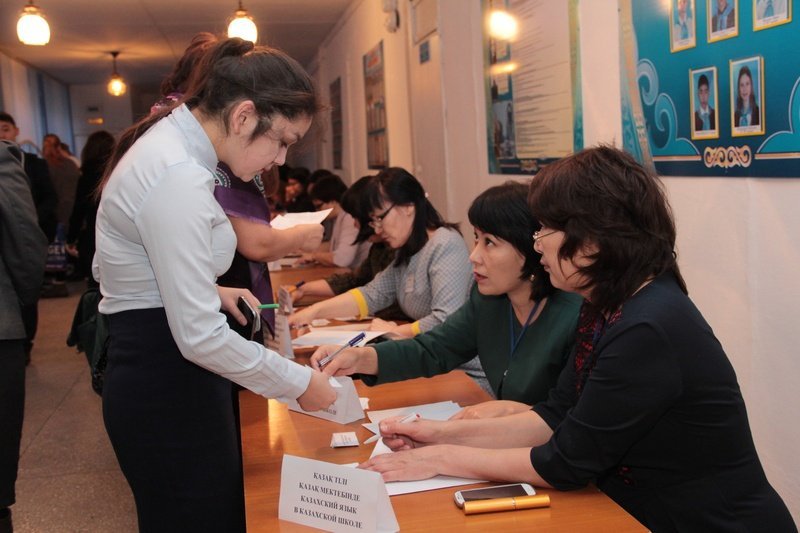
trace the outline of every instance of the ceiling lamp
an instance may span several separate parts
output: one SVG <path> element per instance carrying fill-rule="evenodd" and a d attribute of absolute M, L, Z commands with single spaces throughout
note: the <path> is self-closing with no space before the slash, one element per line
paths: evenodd
<path fill-rule="evenodd" d="M 242 39 L 256 43 L 258 34 L 258 30 L 253 19 L 243 7 L 241 0 L 239 0 L 239 7 L 230 23 L 228 27 L 228 38 L 238 37 Z"/>
<path fill-rule="evenodd" d="M 493 10 L 489 17 L 489 35 L 494 38 L 500 40 L 511 40 L 515 38 L 518 32 L 518 23 L 516 18 L 507 12 L 502 10 Z"/>
<path fill-rule="evenodd" d="M 117 71 L 116 59 L 120 52 L 118 51 L 109 52 L 111 53 L 113 60 L 113 72 L 107 86 L 108 93 L 114 96 L 121 96 L 125 94 L 127 90 L 127 85 Z"/>
<path fill-rule="evenodd" d="M 41 10 L 33 4 L 33 0 L 29 0 L 28 4 L 23 9 L 17 24 L 17 32 L 19 40 L 26 45 L 46 45 L 50 40 L 50 30 L 49 25 L 43 16 Z"/>

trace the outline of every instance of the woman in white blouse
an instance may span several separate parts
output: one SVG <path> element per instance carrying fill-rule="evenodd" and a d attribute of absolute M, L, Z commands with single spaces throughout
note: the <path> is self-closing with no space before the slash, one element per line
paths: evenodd
<path fill-rule="evenodd" d="M 259 303 L 247 289 L 228 289 L 215 285 L 215 279 L 229 268 L 237 241 L 230 223 L 214 197 L 214 170 L 219 160 L 228 164 L 237 176 L 249 177 L 284 162 L 287 149 L 307 132 L 318 105 L 311 79 L 298 63 L 279 51 L 228 38 L 210 50 L 193 86 L 182 100 L 125 131 L 109 164 L 97 219 L 97 249 L 94 268 L 103 296 L 99 310 L 110 316 L 109 360 L 105 378 L 103 410 L 106 429 L 136 501 L 140 531 L 244 531 L 243 488 L 231 401 L 231 380 L 263 396 L 297 400 L 307 410 L 326 408 L 336 399 L 326 378 L 230 331 L 221 308 L 243 321 L 236 302 L 241 295 L 255 305 Z"/>

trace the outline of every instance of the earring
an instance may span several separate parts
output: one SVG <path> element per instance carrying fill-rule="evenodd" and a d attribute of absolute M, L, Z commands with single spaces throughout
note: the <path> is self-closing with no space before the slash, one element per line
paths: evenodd
<path fill-rule="evenodd" d="M 532 274 L 529 276 L 530 282 L 534 282 L 535 280 L 535 276 L 536 278 L 535 274 Z"/>

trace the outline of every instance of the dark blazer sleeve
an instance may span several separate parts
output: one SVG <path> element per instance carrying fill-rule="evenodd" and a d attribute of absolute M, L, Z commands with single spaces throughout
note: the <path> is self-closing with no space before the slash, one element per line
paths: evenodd
<path fill-rule="evenodd" d="M 16 295 L 17 300 L 24 305 L 33 304 L 37 299 L 41 287 L 47 250 L 47 240 L 38 225 L 29 183 L 18 157 L 19 149 L 10 143 L 0 143 L 0 253 L 5 272 L 0 275 L 6 278 Z M 3 282 L 3 290 L 9 286 Z M 11 295 L 3 294 L 4 299 Z"/>

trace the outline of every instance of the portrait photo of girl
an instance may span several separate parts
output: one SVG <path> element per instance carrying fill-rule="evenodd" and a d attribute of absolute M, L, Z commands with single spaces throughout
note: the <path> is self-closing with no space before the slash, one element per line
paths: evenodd
<path fill-rule="evenodd" d="M 732 136 L 762 135 L 765 131 L 763 117 L 764 103 L 764 91 L 763 58 L 757 56 L 738 60 L 730 61 Z"/>

